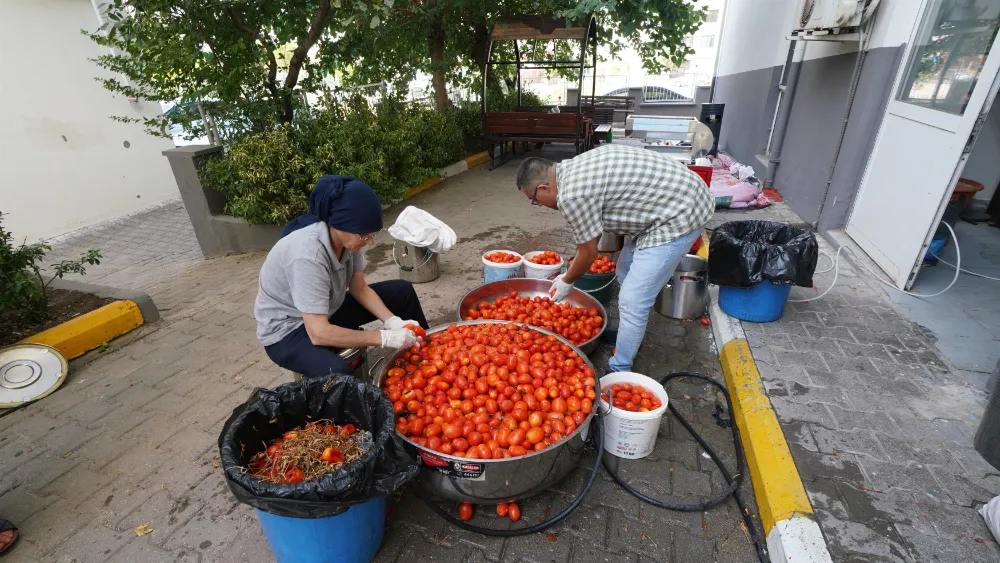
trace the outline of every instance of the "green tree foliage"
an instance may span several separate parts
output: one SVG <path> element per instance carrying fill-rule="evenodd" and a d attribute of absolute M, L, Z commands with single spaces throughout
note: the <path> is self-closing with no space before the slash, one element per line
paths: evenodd
<path fill-rule="evenodd" d="M 705 17 L 706 10 L 687 0 L 500 0 L 485 2 L 478 0 L 424 0 L 396 8 L 375 35 L 364 29 L 348 29 L 337 46 L 344 57 L 356 53 L 349 76 L 358 83 L 387 79 L 406 83 L 418 70 L 432 74 L 436 102 L 439 108 L 447 106 L 447 84 L 477 88 L 485 61 L 492 24 L 499 16 L 549 14 L 565 18 L 569 24 L 580 23 L 590 14 L 596 14 L 601 31 L 600 39 L 613 56 L 629 45 L 639 54 L 647 71 L 657 74 L 680 64 L 694 51 L 683 42 L 685 38 L 696 31 Z M 578 42 L 559 41 L 545 47 L 561 58 L 575 59 L 580 55 Z M 513 59 L 513 42 L 502 42 L 494 45 L 494 52 Z M 495 71 L 500 78 L 510 76 L 512 69 L 498 67 Z"/>
<path fill-rule="evenodd" d="M 156 101 L 180 102 L 172 115 L 144 120 L 148 132 L 166 137 L 170 124 L 181 124 L 195 137 L 204 133 L 199 110 L 193 103 L 198 102 L 216 119 L 225 136 L 232 137 L 247 131 L 262 131 L 277 123 L 288 123 L 293 119 L 302 92 L 320 92 L 324 76 L 335 71 L 334 60 L 324 55 L 336 41 L 336 30 L 360 25 L 377 27 L 392 3 L 364 0 L 111 0 L 103 6 L 108 23 L 95 33 L 84 29 L 82 33 L 113 52 L 94 58 L 98 66 L 114 74 L 100 79 L 105 88 L 117 94 Z M 123 122 L 136 119 L 119 117 Z"/>
<path fill-rule="evenodd" d="M 603 31 L 601 41 L 614 53 L 629 44 L 639 52 L 647 69 L 654 73 L 681 62 L 690 51 L 682 42 L 704 20 L 704 10 L 688 0 L 110 0 L 104 7 L 108 25 L 84 34 L 112 51 L 93 60 L 109 73 L 99 79 L 108 90 L 125 96 L 180 104 L 170 115 L 143 120 L 148 132 L 167 137 L 170 124 L 181 124 L 193 138 L 204 134 L 201 109 L 213 116 L 225 140 L 250 131 L 262 132 L 277 123 L 290 123 L 301 106 L 301 93 L 323 93 L 325 77 L 339 75 L 356 84 L 386 81 L 403 86 L 420 71 L 432 73 L 438 109 L 447 106 L 447 85 L 464 85 L 476 91 L 493 21 L 500 16 L 523 14 L 554 14 L 578 23 L 588 13 L 596 13 Z M 512 49 L 510 43 L 496 47 L 503 53 Z M 567 42 L 561 49 L 577 50 Z"/>

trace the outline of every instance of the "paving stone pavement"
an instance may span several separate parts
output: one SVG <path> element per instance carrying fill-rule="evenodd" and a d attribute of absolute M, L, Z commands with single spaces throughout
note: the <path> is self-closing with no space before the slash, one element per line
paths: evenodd
<path fill-rule="evenodd" d="M 123 218 L 91 227 L 53 239 L 50 243 L 52 249 L 46 257 L 46 264 L 51 272 L 51 265 L 62 260 L 75 259 L 90 249 L 99 249 L 103 257 L 100 265 L 88 266 L 86 276 L 70 275 L 65 277 L 90 283 L 136 290 L 152 293 L 157 285 L 169 279 L 171 275 L 203 260 L 194 231 L 182 202 L 177 199 Z"/>
<path fill-rule="evenodd" d="M 969 384 L 913 323 L 906 319 L 861 269 L 845 258 L 841 263 L 838 286 L 822 299 L 806 303 L 789 303 L 781 320 L 762 324 L 743 322 L 743 327 L 835 561 L 1000 561 L 1000 549 L 975 508 L 1000 493 L 1000 471 L 987 464 L 971 445 L 987 396 Z M 753 218 L 803 223 L 784 203 L 752 212 L 718 211 L 710 226 L 714 227 L 726 221 Z M 833 280 L 833 271 L 815 275 L 816 290 L 795 288 L 790 299 L 806 299 L 825 290 Z M 831 261 L 821 256 L 819 270 L 827 269 Z M 821 248 L 831 255 L 833 249 L 820 237 Z"/>
<path fill-rule="evenodd" d="M 52 396 L 0 416 L 0 515 L 18 524 L 23 536 L 5 559 L 12 562 L 264 562 L 273 560 L 253 510 L 234 501 L 219 469 L 216 440 L 225 418 L 258 386 L 271 387 L 290 380 L 289 374 L 272 365 L 255 339 L 252 310 L 263 253 L 199 261 L 189 240 L 168 248 L 162 262 L 141 253 L 145 243 L 132 244 L 131 235 L 181 233 L 176 214 L 152 212 L 85 235 L 92 238 L 59 240 L 60 253 L 95 246 L 122 260 L 94 281 L 147 291 L 161 309 L 162 320 L 119 339 L 104 353 L 93 352 L 73 362 L 67 383 Z M 552 531 L 555 541 L 542 534 L 501 541 L 459 532 L 432 515 L 407 491 L 395 503 L 378 561 L 408 560 L 573 562 L 628 561 L 753 561 L 757 560 L 732 501 L 707 512 L 675 513 L 646 506 L 609 482 L 604 472 L 582 506 Z M 493 247 L 528 248 L 537 245 L 568 252 L 566 227 L 551 212 L 530 206 L 512 187 L 516 162 L 491 172 L 482 167 L 448 180 L 406 203 L 420 206 L 449 222 L 459 234 L 460 246 L 442 257 L 442 279 L 417 287 L 428 317 L 442 323 L 452 320 L 457 299 L 482 281 L 479 254 Z M 681 428 L 665 417 L 654 456 L 645 460 L 622 463 L 621 471 L 637 486 L 652 494 L 692 501 L 723 489 L 719 475 Z M 704 371 L 721 378 L 709 329 L 696 322 L 673 321 L 654 315 L 635 369 L 652 375 L 680 370 Z M 697 384 L 677 383 L 672 399 L 732 467 L 731 436 L 712 419 L 717 396 Z M 551 494 L 524 501 L 524 522 L 531 522 L 566 503 L 588 472 L 579 468 Z M 369 280 L 396 278 L 388 236 L 383 232 L 370 252 Z M 747 480 L 741 489 L 755 515 L 751 486 Z M 133 529 L 147 523 L 153 532 L 138 537 Z M 403 206 L 388 211 L 387 225 Z M 596 359 L 607 360 L 607 345 Z"/>

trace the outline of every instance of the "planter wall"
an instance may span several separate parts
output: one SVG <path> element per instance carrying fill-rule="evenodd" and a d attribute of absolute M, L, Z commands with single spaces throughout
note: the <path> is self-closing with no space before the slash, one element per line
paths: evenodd
<path fill-rule="evenodd" d="M 268 225 L 250 225 L 245 220 L 224 214 L 225 202 L 224 195 L 203 186 L 197 174 L 198 160 L 222 155 L 222 146 L 192 145 L 163 151 L 169 162 L 203 254 L 206 258 L 230 254 L 269 250 L 279 239 L 282 226 Z M 468 157 L 439 170 L 439 174 L 429 178 L 419 186 L 409 189 L 404 199 L 409 198 L 439 183 L 442 179 L 456 175 L 488 161 L 490 157 L 485 151 Z M 390 205 L 382 205 L 385 210 Z"/>
<path fill-rule="evenodd" d="M 224 214 L 225 196 L 202 185 L 197 173 L 197 166 L 200 159 L 213 157 L 223 152 L 222 146 L 192 145 L 163 151 L 169 162 L 203 255 L 207 258 L 229 254 L 269 250 L 279 240 L 281 227 L 273 225 L 251 225 L 243 219 Z"/>

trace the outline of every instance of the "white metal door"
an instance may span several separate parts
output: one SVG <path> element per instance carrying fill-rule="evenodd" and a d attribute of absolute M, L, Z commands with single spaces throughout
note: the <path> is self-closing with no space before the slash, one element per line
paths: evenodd
<path fill-rule="evenodd" d="M 892 279 L 899 288 L 910 286 L 944 209 L 982 119 L 994 96 L 1000 59 L 1000 49 L 994 40 L 1000 20 L 1000 3 L 996 0 L 925 0 L 920 19 L 911 38 L 869 162 L 846 231 Z"/>

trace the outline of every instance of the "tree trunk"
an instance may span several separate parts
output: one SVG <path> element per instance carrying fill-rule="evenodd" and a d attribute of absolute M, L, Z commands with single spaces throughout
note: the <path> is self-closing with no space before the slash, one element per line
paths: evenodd
<path fill-rule="evenodd" d="M 445 33 L 441 14 L 436 14 L 431 23 L 429 38 L 429 47 L 432 69 L 432 82 L 437 110 L 445 110 L 449 105 L 444 58 L 445 40 Z"/>

